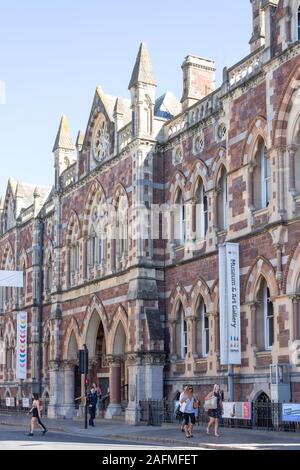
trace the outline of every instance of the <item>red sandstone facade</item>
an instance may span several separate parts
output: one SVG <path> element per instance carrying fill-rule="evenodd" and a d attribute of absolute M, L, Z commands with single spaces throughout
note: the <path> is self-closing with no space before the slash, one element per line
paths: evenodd
<path fill-rule="evenodd" d="M 131 101 L 107 96 L 97 87 L 85 134 L 79 133 L 75 147 L 72 142 L 67 122 L 63 116 L 54 147 L 55 183 L 52 190 L 17 185 L 10 179 L 1 208 L 0 269 L 22 269 L 26 280 L 24 291 L 5 289 L 2 294 L 2 314 L 0 318 L 0 338 L 3 342 L 0 388 L 1 398 L 26 394 L 37 388 L 50 397 L 49 416 L 73 415 L 75 398 L 81 387 L 77 366 L 78 350 L 86 343 L 90 352 L 90 379 L 101 384 L 104 393 L 109 385 L 110 404 L 105 416 L 110 418 L 126 409 L 126 421 L 134 423 L 138 420 L 139 401 L 146 398 L 172 397 L 187 382 L 192 383 L 202 399 L 213 383 L 220 382 L 227 395 L 227 369 L 220 365 L 220 346 L 218 246 L 226 241 L 240 243 L 242 365 L 235 368 L 235 400 L 256 400 L 263 393 L 272 398 L 269 369 L 272 364 L 289 365 L 292 402 L 300 400 L 300 247 L 299 243 L 300 229 L 300 50 L 298 32 L 298 2 L 290 0 L 253 1 L 253 32 L 250 55 L 234 66 L 224 70 L 222 86 L 214 91 L 214 62 L 188 55 L 183 65 L 184 83 L 181 105 L 170 93 L 157 99 L 155 79 L 147 49 L 141 45 L 130 83 Z M 21 389 L 14 372 L 16 313 L 25 309 L 29 316 L 27 379 Z M 154 236 L 147 209 L 159 204 L 161 213 L 159 238 Z M 146 235 L 141 237 L 139 230 L 142 226 Z M 168 238 L 162 235 L 168 226 Z M 145 211 L 137 210 L 142 203 Z"/>

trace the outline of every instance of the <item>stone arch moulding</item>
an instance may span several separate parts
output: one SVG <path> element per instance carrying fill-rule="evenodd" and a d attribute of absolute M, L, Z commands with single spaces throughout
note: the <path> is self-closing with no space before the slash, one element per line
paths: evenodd
<path fill-rule="evenodd" d="M 285 293 L 290 295 L 296 293 L 299 287 L 300 273 L 299 267 L 298 269 L 296 268 L 300 266 L 300 243 L 298 243 L 293 249 L 287 263 L 286 270 L 284 275 L 283 288 Z"/>
<path fill-rule="evenodd" d="M 129 206 L 129 199 L 128 194 L 125 187 L 124 187 L 122 183 L 119 182 L 114 189 L 113 194 L 112 201 L 112 205 L 116 208 L 117 208 L 119 201 L 120 197 L 125 196 L 127 200 L 128 208 Z"/>
<path fill-rule="evenodd" d="M 190 295 L 192 306 L 192 312 L 194 312 L 195 313 L 198 306 L 199 298 L 202 298 L 206 307 L 207 311 L 210 311 L 212 307 L 212 299 L 210 290 L 206 282 L 201 278 L 196 281 L 196 282 L 192 288 Z"/>
<path fill-rule="evenodd" d="M 256 147 L 256 144 L 260 136 L 264 141 L 266 146 L 268 146 L 268 135 L 267 122 L 264 116 L 257 116 L 253 121 L 251 125 L 250 124 L 250 129 L 245 140 L 243 151 L 243 159 L 244 159 L 243 163 L 246 164 L 250 163 L 254 159 Z"/>
<path fill-rule="evenodd" d="M 80 239 L 81 237 L 81 226 L 80 221 L 78 215 L 72 208 L 71 213 L 68 221 L 66 237 L 67 239 L 67 244 L 69 244 L 71 242 L 73 233 L 73 230 L 76 225 L 78 225 L 78 232 L 77 239 Z"/>
<path fill-rule="evenodd" d="M 85 208 L 84 212 L 83 231 L 84 235 L 87 235 L 90 221 L 91 211 L 93 205 L 95 201 L 96 196 L 99 195 L 100 199 L 105 203 L 106 203 L 106 195 L 103 187 L 97 178 L 96 180 L 94 180 L 90 186 L 85 202 L 84 207 Z"/>
<path fill-rule="evenodd" d="M 82 342 L 78 324 L 75 318 L 73 317 L 72 317 L 67 329 L 64 342 L 63 359 L 66 360 L 68 359 L 68 355 L 69 347 L 72 336 L 73 334 L 76 340 L 78 350 L 82 347 Z"/>
<path fill-rule="evenodd" d="M 89 331 L 90 323 L 94 315 L 97 314 L 99 318 L 99 323 L 102 322 L 105 337 L 106 341 L 108 340 L 110 328 L 109 327 L 109 322 L 107 314 L 105 309 L 100 299 L 95 295 L 94 295 L 91 300 L 87 307 L 86 312 L 81 330 L 82 331 L 82 335 L 83 344 L 86 344 L 87 339 Z"/>
<path fill-rule="evenodd" d="M 177 284 L 174 288 L 169 299 L 170 316 L 169 319 L 175 321 L 177 320 L 178 308 L 179 303 L 181 303 L 183 307 L 185 313 L 185 317 L 189 315 L 190 309 L 189 301 L 188 296 L 185 289 L 181 284 Z"/>
<path fill-rule="evenodd" d="M 223 166 L 224 167 L 227 174 L 228 170 L 228 167 L 226 159 L 226 152 L 227 154 L 226 148 L 222 146 L 217 151 L 212 161 L 210 169 L 211 175 L 213 182 L 214 187 L 216 187 L 219 178 L 220 170 Z"/>
<path fill-rule="evenodd" d="M 259 281 L 263 276 L 270 290 L 271 297 L 274 297 L 278 295 L 278 287 L 276 279 L 276 275 L 275 270 L 269 261 L 263 257 L 259 256 L 255 261 L 249 271 L 245 284 L 245 301 L 248 303 L 255 301 L 257 290 L 257 286 Z"/>
<path fill-rule="evenodd" d="M 114 345 L 117 332 L 120 324 L 122 325 L 125 334 L 127 345 L 128 346 L 129 335 L 128 328 L 128 316 L 126 311 L 124 307 L 120 304 L 116 309 L 115 314 L 114 312 L 113 318 L 110 325 L 110 333 L 108 338 L 107 339 L 107 353 L 109 354 L 113 354 L 114 352 Z"/>
<path fill-rule="evenodd" d="M 205 190 L 209 189 L 208 188 L 209 182 L 209 171 L 206 165 L 202 160 L 197 160 L 194 164 L 192 168 L 188 177 L 189 184 L 191 185 L 191 196 L 194 196 L 197 186 L 198 180 L 201 179 L 203 183 Z"/>
<path fill-rule="evenodd" d="M 176 196 L 178 189 L 180 189 L 183 197 L 185 201 L 185 197 L 186 187 L 187 180 L 184 174 L 178 170 L 177 169 L 171 180 L 168 199 L 169 200 L 171 204 L 175 204 Z"/>
<path fill-rule="evenodd" d="M 269 385 L 266 383 L 259 383 L 254 385 L 253 389 L 249 396 L 249 399 L 247 399 L 251 402 L 256 402 L 260 395 L 265 394 L 269 397 L 270 397 L 270 392 Z"/>
<path fill-rule="evenodd" d="M 284 90 L 279 101 L 279 105 L 275 114 L 274 121 L 274 125 L 272 133 L 272 147 L 284 147 L 288 144 L 287 139 L 287 133 L 289 117 L 289 113 L 291 112 L 293 105 L 293 100 L 292 100 L 294 93 L 298 91 L 300 86 L 300 68 L 299 64 L 297 64 L 286 81 L 287 85 L 286 85 Z"/>

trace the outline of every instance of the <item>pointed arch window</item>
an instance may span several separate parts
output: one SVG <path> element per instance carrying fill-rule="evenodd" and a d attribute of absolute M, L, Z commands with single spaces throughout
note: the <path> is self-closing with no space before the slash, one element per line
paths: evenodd
<path fill-rule="evenodd" d="M 107 226 L 105 201 L 102 194 L 98 194 L 92 207 L 87 240 L 85 242 L 85 256 L 86 262 L 85 277 L 89 277 L 90 271 L 97 269 L 103 269 L 105 263 L 106 241 L 106 224 Z M 98 275 L 98 271 L 94 271 L 94 275 Z"/>
<path fill-rule="evenodd" d="M 128 236 L 128 204 L 127 197 L 124 195 L 119 198 L 116 214 L 116 265 L 122 267 L 125 263 L 127 258 L 128 252 L 129 243 Z"/>
<path fill-rule="evenodd" d="M 69 267 L 68 265 L 69 279 L 68 278 L 70 286 L 74 286 L 78 283 L 78 279 L 80 266 L 80 247 L 78 237 L 79 232 L 79 228 L 76 226 L 73 230 L 72 236 L 69 247 L 68 251 L 69 261 L 68 259 Z"/>
<path fill-rule="evenodd" d="M 264 141 L 262 138 L 258 138 L 257 147 L 255 154 L 254 160 L 253 183 L 253 200 L 255 209 L 263 209 L 268 207 L 270 200 L 270 184 L 271 180 L 270 163 L 266 146 Z"/>
<path fill-rule="evenodd" d="M 259 350 L 271 350 L 274 343 L 274 311 L 273 304 L 270 297 L 270 292 L 266 281 L 262 279 L 259 290 L 257 296 L 256 324 L 255 326 L 256 334 L 256 343 Z"/>
<path fill-rule="evenodd" d="M 227 176 L 226 171 L 223 166 L 220 171 L 219 176 L 217 194 L 217 200 L 218 222 L 218 226 L 219 230 L 226 230 L 228 223 L 228 207 L 227 184 Z"/>
<path fill-rule="evenodd" d="M 208 200 L 202 179 L 199 179 L 197 185 L 195 194 L 196 210 L 196 238 L 197 240 L 205 238 L 207 234 L 208 226 Z"/>
<path fill-rule="evenodd" d="M 186 212 L 184 200 L 183 195 L 181 190 L 179 188 L 175 202 L 175 211 L 173 215 L 174 234 L 174 238 L 176 245 L 181 246 L 185 245 L 186 237 Z"/>
<path fill-rule="evenodd" d="M 196 332 L 197 338 L 197 352 L 199 356 L 204 358 L 208 357 L 209 353 L 210 346 L 209 335 L 210 337 L 209 330 L 209 317 L 206 311 L 206 307 L 203 299 L 201 299 L 198 306 L 197 311 L 197 328 Z"/>
<path fill-rule="evenodd" d="M 188 349 L 188 332 L 187 323 L 185 317 L 185 313 L 182 304 L 180 303 L 178 310 L 177 322 L 176 327 L 176 351 L 177 355 L 180 359 L 184 359 L 187 355 Z"/>

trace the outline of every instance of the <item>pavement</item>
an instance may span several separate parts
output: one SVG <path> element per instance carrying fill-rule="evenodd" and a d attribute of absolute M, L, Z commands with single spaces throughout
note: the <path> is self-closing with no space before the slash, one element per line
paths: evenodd
<path fill-rule="evenodd" d="M 300 450 L 300 433 L 261 431 L 249 429 L 240 429 L 224 428 L 220 429 L 221 437 L 217 438 L 212 435 L 208 436 L 204 427 L 194 426 L 194 439 L 187 439 L 176 424 L 165 424 L 161 427 L 151 427 L 143 425 L 132 426 L 120 421 L 109 421 L 101 419 L 95 419 L 95 428 L 84 429 L 83 420 L 61 419 L 46 419 L 42 420 L 49 430 L 48 436 L 59 434 L 61 439 L 68 437 L 78 438 L 77 442 L 86 442 L 86 439 L 99 442 L 116 443 L 127 445 L 153 445 L 176 448 L 192 448 L 228 450 Z M 25 433 L 29 427 L 29 417 L 21 415 L 6 415 L 0 414 L 0 420 L 1 430 L 0 441 L 2 441 L 6 429 L 10 434 L 16 427 L 19 433 L 23 428 Z"/>

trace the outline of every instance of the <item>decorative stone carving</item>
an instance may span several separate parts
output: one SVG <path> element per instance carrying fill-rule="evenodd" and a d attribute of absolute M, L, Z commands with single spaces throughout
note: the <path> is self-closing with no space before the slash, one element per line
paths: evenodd
<path fill-rule="evenodd" d="M 110 139 L 109 134 L 107 130 L 107 126 L 104 120 L 100 119 L 97 125 L 92 144 L 93 157 L 97 162 L 101 162 L 107 158 L 108 158 L 110 150 Z"/>

